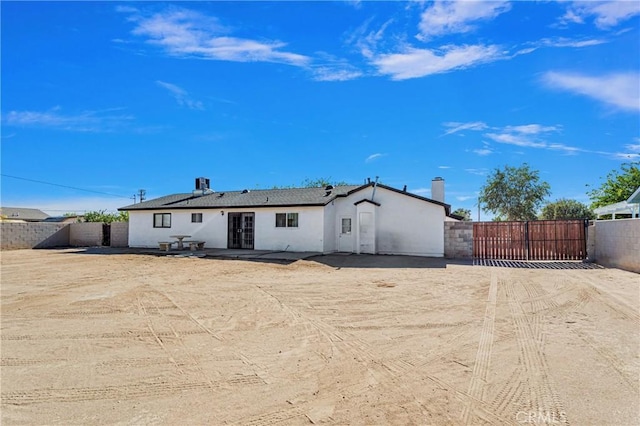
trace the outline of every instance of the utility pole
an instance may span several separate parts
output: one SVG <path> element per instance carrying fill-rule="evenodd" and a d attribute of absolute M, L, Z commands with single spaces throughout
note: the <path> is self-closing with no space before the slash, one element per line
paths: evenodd
<path fill-rule="evenodd" d="M 136 204 L 137 196 L 138 195 L 134 194 L 133 195 L 131 198 L 133 199 L 134 203 L 135 204 Z"/>
<path fill-rule="evenodd" d="M 139 192 L 139 201 L 142 202 L 145 200 L 146 191 L 144 189 L 140 189 Z"/>

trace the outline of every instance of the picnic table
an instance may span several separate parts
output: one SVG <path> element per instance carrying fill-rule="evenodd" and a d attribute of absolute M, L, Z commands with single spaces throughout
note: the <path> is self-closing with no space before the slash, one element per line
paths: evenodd
<path fill-rule="evenodd" d="M 177 239 L 177 246 L 178 250 L 182 250 L 184 247 L 183 241 L 185 238 L 189 238 L 192 236 L 188 235 L 171 235 L 170 238 L 174 238 Z"/>

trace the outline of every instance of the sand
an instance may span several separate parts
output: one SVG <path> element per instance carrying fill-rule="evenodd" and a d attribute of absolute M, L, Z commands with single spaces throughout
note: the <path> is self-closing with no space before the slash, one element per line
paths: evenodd
<path fill-rule="evenodd" d="M 402 258 L 368 257 L 364 264 L 354 256 L 329 256 L 283 264 L 250 261 L 126 254 L 92 254 L 82 249 L 5 251 L 1 253 L 1 420 L 3 425 L 34 424 L 200 425 L 205 424 L 272 425 L 338 424 L 342 425 L 509 424 L 640 425 L 640 275 L 615 269 L 525 269 L 476 266 L 454 262 L 402 262 Z"/>

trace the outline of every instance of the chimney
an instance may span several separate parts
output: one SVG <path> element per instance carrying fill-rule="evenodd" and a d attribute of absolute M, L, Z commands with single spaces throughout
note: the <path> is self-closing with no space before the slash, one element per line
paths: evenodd
<path fill-rule="evenodd" d="M 444 203 L 445 201 L 445 196 L 444 179 L 441 177 L 436 177 L 432 180 L 431 195 L 431 200 L 438 201 Z"/>

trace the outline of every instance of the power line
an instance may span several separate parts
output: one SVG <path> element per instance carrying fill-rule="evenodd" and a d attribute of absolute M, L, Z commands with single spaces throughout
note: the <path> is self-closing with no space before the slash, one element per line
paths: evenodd
<path fill-rule="evenodd" d="M 120 198 L 124 198 L 131 199 L 130 197 L 104 192 L 86 189 L 65 185 L 58 184 L 54 183 L 31 179 L 20 177 L 4 174 L 0 174 L 0 176 L 21 180 L 37 183 L 60 187 L 65 188 L 88 192 L 111 196 Z"/>

